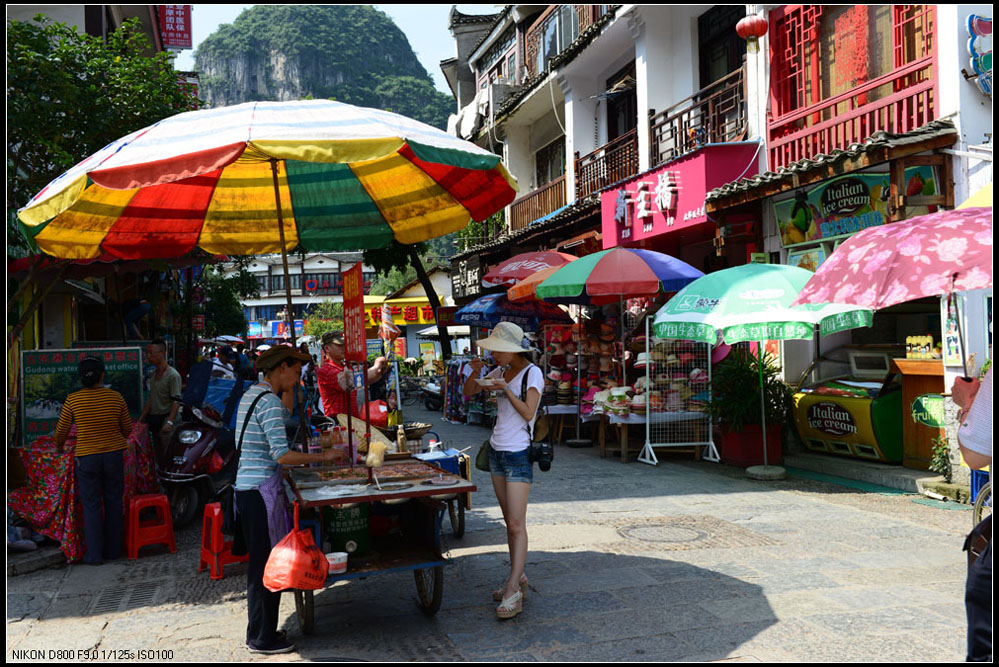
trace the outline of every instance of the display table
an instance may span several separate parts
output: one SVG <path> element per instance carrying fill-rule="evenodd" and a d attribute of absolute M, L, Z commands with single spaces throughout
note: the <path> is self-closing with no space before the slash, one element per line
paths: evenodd
<path fill-rule="evenodd" d="M 603 413 L 584 415 L 582 421 L 586 422 L 599 421 L 599 434 L 600 454 L 602 458 L 606 458 L 606 429 L 608 424 L 616 426 L 617 437 L 621 461 L 627 463 L 632 452 L 639 453 L 645 448 L 632 450 L 629 446 L 629 425 L 639 425 L 687 421 L 700 421 L 704 419 L 705 412 L 679 411 L 677 412 L 657 412 L 645 415 L 634 413 L 630 413 L 623 415 Z M 699 455 L 700 447 L 696 446 L 694 455 Z"/>
<path fill-rule="evenodd" d="M 575 418 L 578 413 L 578 409 L 576 405 L 555 404 L 555 405 L 542 406 L 546 414 L 555 418 L 552 425 L 552 431 L 555 435 L 555 440 L 556 444 L 561 444 L 563 440 L 563 433 L 567 422 L 571 416 L 576 437 L 579 437 L 579 423 Z"/>
<path fill-rule="evenodd" d="M 891 359 L 890 371 L 902 374 L 903 450 L 902 463 L 905 467 L 928 471 L 933 454 L 933 439 L 946 433 L 943 429 L 933 428 L 917 423 L 912 417 L 913 402 L 922 394 L 941 394 L 945 391 L 944 380 L 944 367 L 941 360 Z"/>

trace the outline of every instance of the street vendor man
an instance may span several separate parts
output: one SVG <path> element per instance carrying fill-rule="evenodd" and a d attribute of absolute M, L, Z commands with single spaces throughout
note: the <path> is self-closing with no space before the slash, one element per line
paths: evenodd
<path fill-rule="evenodd" d="M 351 416 L 358 416 L 358 410 L 355 394 L 355 384 L 352 372 L 345 368 L 345 351 L 343 338 L 341 332 L 328 332 L 321 337 L 323 362 L 316 372 L 317 383 L 322 401 L 323 412 L 326 417 L 335 418 L 339 414 L 346 414 L 349 406 Z M 380 356 L 367 371 L 367 380 L 369 385 L 379 380 L 388 370 L 387 360 Z"/>
<path fill-rule="evenodd" d="M 264 571 L 273 546 L 289 533 L 282 466 L 333 462 L 335 450 L 331 448 L 324 453 L 302 453 L 289 450 L 284 421 L 289 413 L 277 396 L 283 392 L 290 392 L 300 380 L 302 364 L 312 359 L 291 346 L 278 345 L 264 352 L 257 360 L 257 368 L 264 373 L 264 379 L 248 389 L 241 399 L 237 415 L 237 428 L 241 430 L 240 456 L 234 488 L 237 526 L 242 535 L 249 557 L 247 572 L 247 595 L 248 621 L 245 644 L 251 653 L 274 654 L 291 652 L 295 648 L 277 628 L 281 592 L 270 592 L 263 583 Z"/>
<path fill-rule="evenodd" d="M 155 443 L 156 437 L 167 437 L 174 427 L 179 409 L 178 399 L 182 394 L 182 380 L 179 372 L 168 364 L 166 357 L 167 346 L 163 339 L 154 339 L 146 348 L 146 362 L 156 367 L 150 381 L 149 396 L 143 408 L 139 421 L 148 424 L 151 439 Z"/>

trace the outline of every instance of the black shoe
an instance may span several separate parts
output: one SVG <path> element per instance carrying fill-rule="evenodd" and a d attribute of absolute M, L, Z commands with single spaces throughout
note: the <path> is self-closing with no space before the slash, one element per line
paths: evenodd
<path fill-rule="evenodd" d="M 295 645 L 285 639 L 276 638 L 274 642 L 269 645 L 262 647 L 256 647 L 247 641 L 246 645 L 250 653 L 263 654 L 278 654 L 287 653 L 295 650 Z"/>

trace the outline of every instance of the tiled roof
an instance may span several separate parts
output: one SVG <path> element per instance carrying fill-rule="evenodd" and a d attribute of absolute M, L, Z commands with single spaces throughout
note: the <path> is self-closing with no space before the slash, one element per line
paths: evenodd
<path fill-rule="evenodd" d="M 774 171 L 768 171 L 753 177 L 741 179 L 710 191 L 705 198 L 707 203 L 738 194 L 749 194 L 755 189 L 788 181 L 792 181 L 795 175 L 801 175 L 817 169 L 824 169 L 881 148 L 894 148 L 923 143 L 930 139 L 953 135 L 955 142 L 959 136 L 952 120 L 935 120 L 908 133 L 896 134 L 880 131 L 861 142 L 851 144 L 847 149 L 835 149 L 829 154 L 820 154 L 803 159 Z"/>
<path fill-rule="evenodd" d="M 487 243 L 470 248 L 451 257 L 451 261 L 459 260 L 475 254 L 479 254 L 510 245 L 524 238 L 555 229 L 568 220 L 598 211 L 600 207 L 600 193 L 596 192 L 582 199 L 572 203 L 528 226 L 512 232 L 507 233 Z"/>
<path fill-rule="evenodd" d="M 469 54 L 474 54 L 489 38 L 495 26 L 504 20 L 507 15 L 512 11 L 513 5 L 506 5 L 502 11 L 494 15 L 490 15 L 491 21 L 490 29 L 484 33 L 480 39 L 469 52 Z M 468 19 L 468 15 L 461 15 L 464 16 Z"/>
<path fill-rule="evenodd" d="M 485 23 L 494 23 L 504 12 L 485 15 L 474 15 L 461 13 L 455 8 L 453 8 L 450 15 L 450 25 Z"/>

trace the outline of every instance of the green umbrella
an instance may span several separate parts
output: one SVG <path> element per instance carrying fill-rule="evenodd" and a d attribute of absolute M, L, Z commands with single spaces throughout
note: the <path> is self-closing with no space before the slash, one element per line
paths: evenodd
<path fill-rule="evenodd" d="M 653 322 L 653 334 L 659 338 L 694 340 L 714 345 L 720 338 L 727 344 L 750 341 L 812 339 L 817 324 L 822 335 L 871 325 L 873 318 L 872 310 L 841 304 L 812 304 L 790 308 L 791 304 L 814 273 L 785 265 L 747 264 L 708 274 L 692 282 L 680 291 L 659 310 Z M 763 413 L 764 465 L 767 468 L 765 417 Z M 762 364 L 760 368 L 761 402 L 763 398 Z"/>

